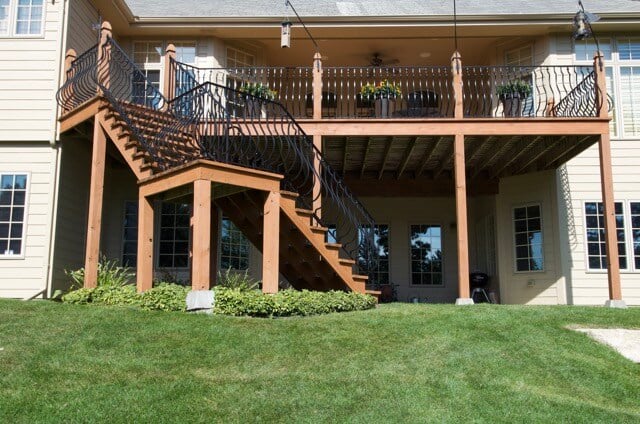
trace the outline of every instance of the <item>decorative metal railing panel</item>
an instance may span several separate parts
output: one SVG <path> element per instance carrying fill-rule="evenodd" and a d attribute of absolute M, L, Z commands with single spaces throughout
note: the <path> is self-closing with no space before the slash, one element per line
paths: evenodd
<path fill-rule="evenodd" d="M 596 105 L 597 101 L 596 90 L 597 90 L 596 75 L 592 70 L 588 75 L 554 106 L 552 110 L 552 115 L 559 117 L 592 116 L 598 116 L 601 105 Z"/>
<path fill-rule="evenodd" d="M 171 60 L 170 69 L 173 95 L 178 96 L 201 84 L 209 82 L 235 90 L 252 94 L 261 94 L 283 105 L 294 118 L 302 118 L 311 117 L 313 112 L 312 73 L 312 67 L 297 67 L 293 68 L 281 67 L 247 67 L 225 68 L 201 68 Z"/>
<path fill-rule="evenodd" d="M 582 83 L 589 78 L 593 68 L 588 66 L 462 66 L 464 101 L 463 99 L 464 116 L 471 118 L 489 118 L 552 117 L 555 106 L 564 103 L 564 98 L 571 95 L 571 100 L 562 109 L 563 117 L 587 117 L 596 116 L 595 96 L 584 90 L 574 91 L 579 85 L 586 89 L 589 83 Z"/>
<path fill-rule="evenodd" d="M 317 226 L 336 227 L 335 236 L 348 256 L 357 260 L 364 272 L 372 268 L 376 255 L 373 245 L 375 223 L 371 216 L 346 186 L 338 173 L 334 171 L 284 106 L 275 101 L 259 97 L 215 83 L 206 82 L 184 93 L 170 102 L 169 111 L 176 116 L 185 116 L 171 127 L 171 132 L 194 132 L 202 158 L 283 174 L 283 188 L 299 194 L 298 202 L 300 207 L 312 209 L 316 200 L 322 197 L 322 209 L 313 210 L 313 220 Z M 314 193 L 314 182 L 318 182 L 320 190 Z"/>
<path fill-rule="evenodd" d="M 65 82 L 56 94 L 56 98 L 59 104 L 67 111 L 71 110 L 79 106 L 83 103 L 95 97 L 97 93 L 97 80 L 96 76 L 98 57 L 98 46 L 97 44 L 80 55 L 72 62 L 71 66 L 66 72 L 66 78 Z"/>
<path fill-rule="evenodd" d="M 405 66 L 389 67 L 327 67 L 323 69 L 323 96 L 322 101 L 323 117 L 332 118 L 434 118 L 453 117 L 454 109 L 452 78 L 450 68 L 446 66 L 412 67 Z"/>

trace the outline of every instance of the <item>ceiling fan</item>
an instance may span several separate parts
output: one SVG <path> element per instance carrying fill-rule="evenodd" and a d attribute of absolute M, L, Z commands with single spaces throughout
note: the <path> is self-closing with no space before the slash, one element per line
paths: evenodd
<path fill-rule="evenodd" d="M 375 51 L 370 59 L 370 66 L 377 67 L 395 64 L 399 63 L 399 59 L 384 59 L 382 54 Z"/>

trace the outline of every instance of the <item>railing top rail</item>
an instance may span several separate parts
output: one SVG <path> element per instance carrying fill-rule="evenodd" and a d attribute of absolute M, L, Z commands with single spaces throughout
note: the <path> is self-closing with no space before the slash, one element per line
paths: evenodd
<path fill-rule="evenodd" d="M 231 69 L 236 70 L 270 70 L 272 69 L 283 70 L 312 69 L 312 66 L 251 66 L 229 67 L 202 67 L 193 65 L 178 61 L 172 58 L 171 61 L 177 65 L 194 69 L 202 71 L 217 71 L 215 70 L 223 71 Z"/>

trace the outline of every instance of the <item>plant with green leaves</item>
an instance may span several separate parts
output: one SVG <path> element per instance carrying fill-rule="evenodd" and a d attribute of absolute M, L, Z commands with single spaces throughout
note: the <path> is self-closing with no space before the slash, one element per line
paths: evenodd
<path fill-rule="evenodd" d="M 244 83 L 239 89 L 240 92 L 259 98 L 264 99 L 271 100 L 275 100 L 277 93 L 276 91 L 270 89 L 268 85 L 261 83 Z"/>
<path fill-rule="evenodd" d="M 361 87 L 360 95 L 366 99 L 377 98 L 393 98 L 401 96 L 402 91 L 399 85 L 388 81 L 386 78 L 377 85 L 370 83 L 368 83 Z"/>
<path fill-rule="evenodd" d="M 135 275 L 130 268 L 120 266 L 117 260 L 108 260 L 105 255 L 101 255 L 97 268 L 97 287 L 103 287 L 107 286 L 114 287 L 120 287 L 132 283 Z M 71 289 L 84 287 L 85 277 L 85 267 L 74 270 L 65 270 L 65 273 L 72 281 Z"/>
<path fill-rule="evenodd" d="M 223 272 L 218 272 L 217 279 L 217 285 L 231 289 L 235 289 L 241 291 L 246 291 L 258 289 L 260 282 L 252 278 L 248 274 L 248 270 L 245 270 L 244 273 L 237 271 L 233 271 L 229 268 Z"/>
<path fill-rule="evenodd" d="M 500 99 L 510 98 L 517 97 L 524 98 L 530 95 L 532 91 L 531 85 L 527 82 L 520 79 L 517 79 L 504 84 L 498 85 L 496 91 Z"/>

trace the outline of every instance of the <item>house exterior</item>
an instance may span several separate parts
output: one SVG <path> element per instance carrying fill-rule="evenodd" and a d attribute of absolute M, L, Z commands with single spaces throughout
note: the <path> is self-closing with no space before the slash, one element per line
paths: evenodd
<path fill-rule="evenodd" d="M 8 0 L 0 27 L 1 68 L 0 169 L 3 201 L 0 207 L 0 295 L 8 297 L 48 296 L 69 284 L 63 270 L 86 266 L 90 275 L 100 253 L 137 268 L 138 288 L 148 289 L 153 278 L 188 281 L 198 290 L 214 284 L 217 270 L 246 271 L 264 281 L 264 291 L 276 291 L 281 280 L 303 289 L 380 289 L 390 285 L 399 301 L 452 302 L 471 298 L 469 272 L 488 273 L 490 291 L 500 303 L 603 305 L 608 299 L 640 305 L 640 189 L 637 166 L 640 110 L 633 99 L 640 89 L 640 4 L 633 1 L 592 1 L 584 6 L 602 18 L 593 25 L 602 55 L 597 59 L 594 39 L 573 41 L 571 24 L 578 7 L 574 2 L 458 2 L 455 27 L 452 5 L 414 2 L 294 2 L 313 39 L 303 30 L 291 8 L 269 2 L 165 2 L 74 0 L 51 2 Z M 280 48 L 280 27 L 285 17 L 293 22 L 291 48 Z M 498 93 L 514 81 L 529 87 L 520 97 Z M 607 258 L 617 258 L 607 271 Z"/>

